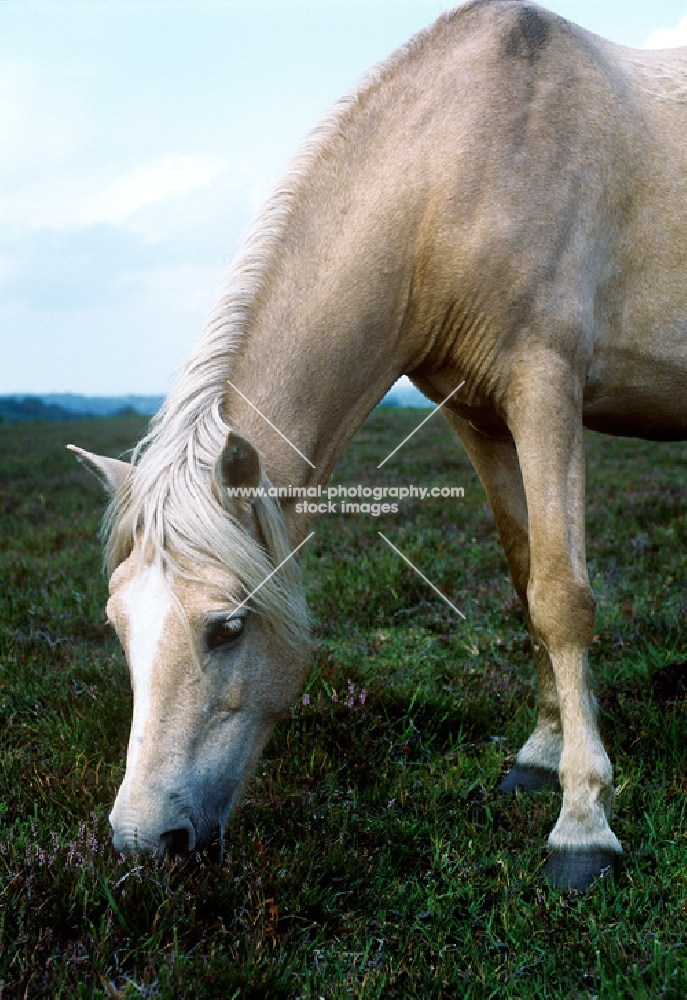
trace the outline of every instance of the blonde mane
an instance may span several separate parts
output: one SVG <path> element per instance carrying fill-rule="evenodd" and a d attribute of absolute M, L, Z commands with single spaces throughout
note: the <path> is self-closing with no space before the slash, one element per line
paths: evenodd
<path fill-rule="evenodd" d="M 255 541 L 243 525 L 218 502 L 211 488 L 212 470 L 231 427 L 224 419 L 224 402 L 233 357 L 245 335 L 258 321 L 258 307 L 288 248 L 289 225 L 303 205 L 315 167 L 331 165 L 354 117 L 399 64 L 421 49 L 429 36 L 451 20 L 456 11 L 445 15 L 369 73 L 354 91 L 340 99 L 305 141 L 248 234 L 206 326 L 174 386 L 131 457 L 135 472 L 108 507 L 103 524 L 106 569 L 110 575 L 131 553 L 137 535 L 142 532 L 143 551 L 150 553 L 166 574 L 202 579 L 191 567 L 210 566 L 238 579 L 245 595 L 252 593 L 291 551 L 279 503 L 266 496 L 254 499 L 254 508 L 265 546 Z M 297 562 L 292 559 L 256 593 L 253 602 L 269 626 L 288 644 L 301 645 L 308 633 L 307 613 Z M 237 595 L 226 592 L 227 599 L 236 600 Z"/>

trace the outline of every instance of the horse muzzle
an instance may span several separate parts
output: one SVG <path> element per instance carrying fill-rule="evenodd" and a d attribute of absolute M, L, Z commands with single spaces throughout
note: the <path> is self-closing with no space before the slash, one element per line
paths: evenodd
<path fill-rule="evenodd" d="M 189 804 L 183 801 L 180 795 L 151 790 L 146 795 L 132 794 L 132 788 L 125 779 L 116 799 L 109 818 L 113 833 L 113 845 L 116 851 L 126 854 L 136 852 L 163 854 L 178 854 L 185 856 L 197 849 L 198 839 L 196 825 L 193 821 L 193 811 Z"/>
<path fill-rule="evenodd" d="M 142 819 L 137 821 L 134 817 L 129 817 L 120 822 L 113 811 L 109 818 L 113 833 L 113 846 L 117 852 L 125 854 L 140 852 L 162 855 L 166 854 L 185 857 L 196 850 L 198 840 L 194 826 L 190 819 L 178 818 L 162 825 L 151 825 Z"/>

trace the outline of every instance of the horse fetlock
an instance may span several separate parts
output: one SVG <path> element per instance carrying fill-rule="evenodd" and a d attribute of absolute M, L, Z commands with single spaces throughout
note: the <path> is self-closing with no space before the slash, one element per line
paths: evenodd
<path fill-rule="evenodd" d="M 517 766 L 549 771 L 557 775 L 563 748 L 563 741 L 560 722 L 560 718 L 550 719 L 539 720 L 536 727 L 517 755 L 516 760 Z"/>
<path fill-rule="evenodd" d="M 613 801 L 615 793 L 615 789 L 613 785 L 601 790 L 600 795 L 600 800 L 607 818 L 610 821 L 612 810 Z"/>
<path fill-rule="evenodd" d="M 622 853 L 622 846 L 610 826 L 608 819 L 608 794 L 593 793 L 588 789 L 586 794 L 578 788 L 573 796 L 563 784 L 564 792 L 563 803 L 559 817 L 549 836 L 548 843 L 550 849 L 560 851 L 587 851 L 598 850 Z"/>
<path fill-rule="evenodd" d="M 611 763 L 600 739 L 592 733 L 587 733 L 584 754 L 580 753 L 580 746 L 564 746 L 559 765 L 559 771 L 562 785 L 570 802 L 605 801 L 613 789 L 613 773 Z"/>
<path fill-rule="evenodd" d="M 600 741 L 592 739 L 592 749 L 582 761 L 569 750 L 564 750 L 560 763 L 559 774 L 564 794 L 561 812 L 549 839 L 549 845 L 552 849 L 565 850 L 608 850 L 620 853 L 622 849 L 618 840 L 609 825 L 613 795 L 612 772 L 610 761 Z"/>
<path fill-rule="evenodd" d="M 517 755 L 515 765 L 498 786 L 500 792 L 509 793 L 518 790 L 527 793 L 531 793 L 543 790 L 560 790 L 558 771 L 563 744 L 560 720 L 557 713 L 540 712 L 540 717 L 535 729 Z"/>

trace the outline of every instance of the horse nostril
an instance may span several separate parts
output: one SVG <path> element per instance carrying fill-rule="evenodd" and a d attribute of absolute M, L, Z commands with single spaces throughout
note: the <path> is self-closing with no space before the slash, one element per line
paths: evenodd
<path fill-rule="evenodd" d="M 160 849 L 161 853 L 184 858 L 188 857 L 189 853 L 189 832 L 187 828 L 181 828 L 166 832 L 160 836 Z"/>

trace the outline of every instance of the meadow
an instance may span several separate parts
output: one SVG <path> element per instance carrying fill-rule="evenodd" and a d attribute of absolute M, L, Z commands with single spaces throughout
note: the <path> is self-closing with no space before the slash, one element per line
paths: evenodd
<path fill-rule="evenodd" d="M 241 808 L 228 825 L 222 862 L 117 856 L 111 847 L 107 817 L 122 775 L 132 704 L 126 663 L 104 615 L 106 589 L 97 534 L 104 501 L 101 489 L 63 448 L 68 440 L 100 453 L 119 455 L 143 433 L 143 421 L 132 417 L 64 424 L 0 425 L 0 998 L 320 998 L 566 998 L 684 998 L 687 994 L 686 677 L 687 447 L 587 436 L 588 563 L 598 609 L 590 666 L 600 703 L 602 734 L 616 771 L 614 827 L 627 852 L 618 878 L 601 880 L 585 895 L 561 892 L 544 882 L 545 842 L 560 805 L 557 792 L 504 798 L 495 788 L 534 722 L 535 682 L 527 633 L 481 485 L 441 416 L 436 416 L 379 472 L 376 465 L 419 421 L 418 411 L 379 409 L 365 423 L 332 478 L 337 484 L 463 486 L 464 498 L 402 501 L 397 515 L 320 515 L 302 561 L 314 626 L 313 670 L 302 696 L 275 730 Z M 466 616 L 464 622 L 379 538 L 382 530 Z"/>

